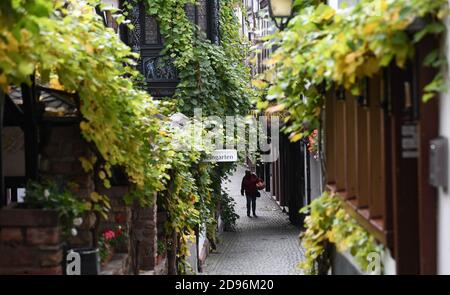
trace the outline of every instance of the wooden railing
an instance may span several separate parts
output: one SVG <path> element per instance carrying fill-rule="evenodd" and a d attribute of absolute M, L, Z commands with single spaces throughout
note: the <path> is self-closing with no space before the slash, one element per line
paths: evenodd
<path fill-rule="evenodd" d="M 329 189 L 337 192 L 356 218 L 360 220 L 381 242 L 387 245 L 387 237 L 391 229 L 390 225 L 386 223 L 386 218 L 389 214 L 387 205 L 386 158 L 386 112 L 382 109 L 383 99 L 383 80 L 380 74 L 369 81 L 365 85 L 366 91 L 360 97 L 356 97 L 340 89 L 335 89 L 329 93 L 326 103 L 325 135 L 326 172 Z"/>
<path fill-rule="evenodd" d="M 356 97 L 341 89 L 331 89 L 327 95 L 324 115 L 326 179 L 329 190 L 336 192 L 347 211 L 379 241 L 389 248 L 397 264 L 397 274 L 432 274 L 436 272 L 436 189 L 428 184 L 429 166 L 429 142 L 438 135 L 438 99 L 425 103 L 421 101 L 424 87 L 431 81 L 435 73 L 432 69 L 423 66 L 423 62 L 429 52 L 438 46 L 438 39 L 428 38 L 417 46 L 415 59 L 402 69 L 393 65 L 365 82 L 361 96 Z"/>

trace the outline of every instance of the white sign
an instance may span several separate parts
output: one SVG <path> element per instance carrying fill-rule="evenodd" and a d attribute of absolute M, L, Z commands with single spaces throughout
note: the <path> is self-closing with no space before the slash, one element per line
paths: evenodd
<path fill-rule="evenodd" d="M 237 150 L 227 149 L 223 149 L 225 150 L 217 150 L 213 151 L 211 155 L 208 155 L 204 161 L 207 162 L 233 162 L 237 161 L 238 157 L 237 156 Z"/>

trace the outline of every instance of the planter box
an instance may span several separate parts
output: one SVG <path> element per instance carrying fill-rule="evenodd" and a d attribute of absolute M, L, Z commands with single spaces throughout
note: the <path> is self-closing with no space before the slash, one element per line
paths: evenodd
<path fill-rule="evenodd" d="M 59 220 L 57 212 L 52 210 L 24 209 L 5 208 L 0 211 L 0 274 L 62 274 L 62 270 L 61 263 L 63 259 L 63 252 L 61 242 L 61 231 L 59 225 Z"/>

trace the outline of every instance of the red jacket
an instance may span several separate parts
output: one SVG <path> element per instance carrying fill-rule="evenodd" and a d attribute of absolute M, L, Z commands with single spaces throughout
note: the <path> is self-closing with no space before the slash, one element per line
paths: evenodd
<path fill-rule="evenodd" d="M 256 185 L 259 180 L 260 182 L 260 178 L 259 178 L 254 174 L 249 175 L 251 176 L 244 176 L 241 186 L 241 194 L 244 194 L 244 191 L 246 196 L 256 196 L 257 192 L 257 190 Z"/>

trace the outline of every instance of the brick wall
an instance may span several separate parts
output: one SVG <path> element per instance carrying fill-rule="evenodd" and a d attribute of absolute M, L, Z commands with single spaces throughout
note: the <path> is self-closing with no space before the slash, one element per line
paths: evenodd
<path fill-rule="evenodd" d="M 114 186 L 109 189 L 102 188 L 98 189 L 99 193 L 103 195 L 107 195 L 110 199 L 111 209 L 108 215 L 108 220 L 101 220 L 99 228 L 100 234 L 106 230 L 116 230 L 119 225 L 121 226 L 124 233 L 128 238 L 123 245 L 115 249 L 116 253 L 130 253 L 130 239 L 129 241 L 131 226 L 131 208 L 125 204 L 123 197 L 129 192 L 129 186 Z M 131 273 L 131 257 L 128 255 L 124 256 L 120 255 L 121 263 L 113 262 L 110 264 L 115 264 L 121 269 L 120 272 L 126 274 Z M 110 271 L 115 267 L 111 265 L 106 267 Z"/>
<path fill-rule="evenodd" d="M 87 142 L 83 139 L 78 125 L 70 125 L 68 126 L 54 126 L 46 130 L 46 139 L 43 143 L 43 147 L 41 155 L 39 171 L 41 176 L 57 180 L 71 181 L 77 183 L 79 187 L 76 193 L 80 196 L 85 196 L 94 191 L 93 172 L 86 173 L 83 169 L 79 160 L 80 157 L 90 158 L 92 155 Z"/>
<path fill-rule="evenodd" d="M 109 219 L 100 223 L 100 230 L 109 229 L 120 223 L 128 227 L 130 242 L 122 251 L 129 252 L 128 258 L 126 263 L 130 272 L 137 270 L 154 270 L 156 262 L 157 244 L 157 215 L 156 195 L 152 206 L 143 209 L 136 205 L 131 208 L 126 206 L 123 201 L 123 197 L 128 191 L 128 187 L 121 186 L 106 190 L 94 182 L 94 172 L 86 173 L 83 169 L 79 160 L 82 156 L 88 158 L 92 156 L 88 143 L 82 138 L 78 124 L 67 126 L 56 126 L 43 130 L 42 150 L 40 154 L 39 171 L 41 177 L 51 179 L 60 183 L 75 182 L 79 187 L 75 193 L 80 197 L 86 197 L 97 188 L 98 192 L 110 196 L 112 208 Z M 16 220 L 23 217 L 22 212 L 6 216 L 4 215 L 7 210 L 2 210 L 0 220 L 7 221 L 8 225 L 0 224 L 0 273 L 61 274 L 62 250 L 60 242 L 60 231 L 57 225 L 57 215 L 54 224 L 45 223 L 41 224 L 30 217 L 29 224 L 12 224 L 8 219 Z M 93 238 L 89 229 L 96 221 L 85 218 L 84 224 L 78 231 L 78 235 L 70 239 L 69 243 L 71 247 L 93 247 Z M 41 213 L 46 211 L 36 210 Z"/>
<path fill-rule="evenodd" d="M 100 194 L 109 196 L 110 201 L 111 209 L 108 215 L 108 220 L 102 220 L 99 227 L 100 233 L 104 232 L 106 230 L 116 230 L 118 226 L 121 226 L 125 234 L 129 237 L 129 232 L 131 220 L 131 208 L 125 204 L 124 200 L 124 196 L 129 192 L 129 186 L 115 186 L 109 189 L 102 188 L 98 190 Z M 128 253 L 130 245 L 128 239 L 121 247 L 114 249 L 119 253 Z"/>
<path fill-rule="evenodd" d="M 58 216 L 55 211 L 51 211 L 20 209 L 4 209 L 0 211 L 0 275 L 9 274 L 62 274 L 61 264 L 63 257 L 62 248 L 60 238 L 60 229 L 58 225 Z"/>
<path fill-rule="evenodd" d="M 82 167 L 79 158 L 82 157 L 90 158 L 92 155 L 87 142 L 83 139 L 78 124 L 73 125 L 61 126 L 55 126 L 45 129 L 43 133 L 45 137 L 43 138 L 41 155 L 39 165 L 39 173 L 42 177 L 54 180 L 54 181 L 63 183 L 72 182 L 78 185 L 75 194 L 80 197 L 86 197 L 95 190 L 94 177 L 93 172 L 86 173 Z M 78 235 L 70 239 L 69 243 L 73 247 L 93 247 L 93 237 L 90 228 L 95 222 L 95 220 L 86 221 L 78 231 Z M 92 215 L 90 219 L 94 218 Z"/>
<path fill-rule="evenodd" d="M 153 205 L 149 207 L 141 208 L 138 203 L 134 205 L 132 210 L 131 229 L 130 233 L 131 235 L 131 247 L 132 257 L 138 257 L 136 266 L 136 259 L 132 267 L 134 271 L 145 270 L 153 270 L 156 263 L 157 239 L 157 234 L 156 215 L 157 211 L 156 200 L 156 194 L 153 199 Z"/>

